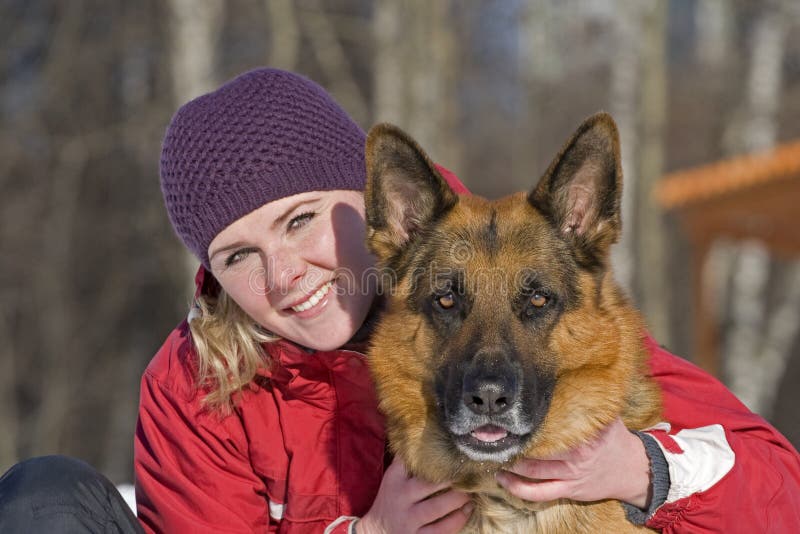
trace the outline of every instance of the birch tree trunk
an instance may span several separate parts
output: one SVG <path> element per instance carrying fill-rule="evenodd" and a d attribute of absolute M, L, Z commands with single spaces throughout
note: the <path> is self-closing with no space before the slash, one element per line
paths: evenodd
<path fill-rule="evenodd" d="M 770 416 L 780 378 L 788 362 L 791 346 L 800 329 L 798 318 L 800 307 L 800 262 L 796 261 L 790 265 L 782 279 L 778 281 L 780 299 L 764 325 L 766 314 L 742 324 L 754 336 L 750 339 L 759 341 L 753 353 L 749 352 L 750 345 L 738 345 L 745 335 L 737 333 L 737 322 L 734 320 L 734 340 L 731 345 L 730 357 L 734 368 L 739 367 L 740 373 L 732 375 L 732 389 L 737 393 L 741 391 L 743 400 L 751 409 L 765 416 Z M 749 109 L 742 144 L 747 151 L 765 150 L 775 145 L 778 128 L 778 112 L 783 84 L 783 62 L 790 21 L 798 19 L 796 6 L 789 2 L 775 2 L 774 8 L 766 6 L 754 30 L 750 76 L 748 82 Z M 750 298 L 763 298 L 767 285 L 763 272 L 767 272 L 771 266 L 768 255 L 756 254 L 756 261 L 735 279 L 741 282 L 734 287 L 734 298 L 742 300 L 740 305 L 734 304 L 734 310 L 743 309 Z M 753 285 L 748 277 L 752 277 L 757 282 Z"/>
<path fill-rule="evenodd" d="M 755 411 L 763 387 L 759 352 L 767 310 L 765 305 L 770 263 L 769 253 L 763 243 L 756 241 L 749 241 L 739 245 L 732 277 L 730 302 L 731 310 L 731 324 L 725 341 L 724 370 L 729 387 L 748 407 Z"/>
<path fill-rule="evenodd" d="M 726 340 L 725 371 L 731 389 L 753 410 L 764 414 L 772 408 L 763 402 L 774 395 L 766 392 L 777 387 L 776 369 L 782 370 L 790 353 L 787 349 L 797 332 L 797 325 L 771 324 L 775 316 L 767 317 L 763 302 L 768 287 L 770 264 L 769 253 L 762 243 L 747 243 L 741 247 L 733 280 L 731 298 L 732 326 Z M 788 3 L 776 2 L 763 8 L 753 30 L 750 48 L 751 53 L 745 105 L 739 123 L 733 122 L 729 136 L 732 150 L 749 152 L 767 149 L 774 145 L 777 137 L 778 119 L 777 112 L 782 90 L 782 70 L 787 32 Z M 800 306 L 800 296 L 791 291 L 781 291 L 783 298 L 776 313 L 778 317 L 791 316 L 790 310 Z M 765 357 L 770 360 L 770 372 L 766 372 Z M 796 279 L 793 273 L 788 280 Z"/>
<path fill-rule="evenodd" d="M 6 341 L 0 360 L 0 424 L 4 430 L 4 436 L 0 438 L 0 471 L 4 472 L 17 462 L 17 437 L 19 430 L 17 411 L 18 409 L 16 397 L 16 359 L 19 357 L 15 349 L 15 337 L 11 333 L 5 312 L 0 312 L 0 335 Z"/>
<path fill-rule="evenodd" d="M 401 126 L 400 119 L 404 116 L 407 106 L 407 91 L 403 69 L 404 65 L 404 46 L 409 46 L 405 43 L 404 34 L 404 25 L 401 18 L 404 14 L 403 4 L 390 0 L 380 0 L 375 4 L 373 19 L 373 33 L 375 44 L 375 53 L 373 63 L 373 116 L 374 122 L 381 122 L 386 121 L 395 123 Z"/>
<path fill-rule="evenodd" d="M 169 0 L 170 24 L 172 38 L 170 48 L 173 95 L 176 107 L 198 96 L 214 89 L 218 83 L 216 72 L 216 44 L 220 35 L 224 4 L 221 0 L 206 0 L 199 2 L 192 0 Z M 198 265 L 198 260 L 187 251 L 185 255 L 185 259 L 188 281 L 193 281 Z M 186 285 L 186 301 L 194 294 L 194 289 L 190 283 Z"/>
<path fill-rule="evenodd" d="M 735 26 L 734 15 L 734 4 L 726 0 L 698 0 L 695 9 L 695 24 L 697 39 L 697 46 L 695 51 L 697 62 L 703 66 L 704 71 L 709 73 L 711 79 L 725 80 L 729 77 L 727 73 L 732 64 L 730 51 L 734 49 Z M 711 243 L 703 270 L 702 279 L 710 312 L 710 318 L 714 323 L 714 331 L 721 332 L 722 322 L 730 308 L 728 300 L 731 296 L 727 286 L 732 278 L 738 252 L 737 244 L 726 241 L 718 240 Z M 717 349 L 724 352 L 724 346 Z M 725 138 L 721 143 L 725 146 Z"/>
<path fill-rule="evenodd" d="M 42 383 L 47 385 L 41 393 L 41 400 L 31 435 L 31 451 L 33 455 L 52 454 L 62 446 L 76 377 L 75 370 L 81 362 L 70 362 L 62 356 L 71 352 L 79 342 L 75 333 L 75 317 L 67 305 L 69 301 L 68 288 L 62 281 L 71 279 L 72 249 L 70 245 L 74 233 L 78 212 L 78 196 L 90 150 L 81 136 L 75 136 L 60 147 L 55 164 L 47 170 L 52 182 L 47 189 L 45 216 L 38 235 L 41 254 L 35 267 L 30 296 L 42 314 L 37 318 L 43 358 Z M 79 1 L 64 7 L 54 33 L 48 59 L 42 70 L 48 87 L 64 87 L 80 43 L 79 35 L 82 6 Z M 58 273 L 53 273 L 53 266 L 62 267 Z"/>
<path fill-rule="evenodd" d="M 635 281 L 635 235 L 633 231 L 636 224 L 636 200 L 639 195 L 638 161 L 637 156 L 639 152 L 637 129 L 637 116 L 639 89 L 641 79 L 640 62 L 640 43 L 642 27 L 642 15 L 643 3 L 636 0 L 619 0 L 619 15 L 614 29 L 616 34 L 615 58 L 611 63 L 610 110 L 618 126 L 621 145 L 624 186 L 621 207 L 623 230 L 619 241 L 612 250 L 612 262 L 617 280 L 629 292 L 633 292 Z"/>
<path fill-rule="evenodd" d="M 216 75 L 216 47 L 221 29 L 224 4 L 221 0 L 206 0 L 199 2 L 192 0 L 169 0 L 171 34 L 173 38 L 170 44 L 173 93 L 176 103 L 181 104 L 215 88 L 218 81 Z"/>
<path fill-rule="evenodd" d="M 666 41 L 667 9 L 666 2 L 659 1 L 648 5 L 644 17 L 642 39 L 640 116 L 642 129 L 638 183 L 635 192 L 636 212 L 635 221 L 623 219 L 623 229 L 635 223 L 638 258 L 636 274 L 639 281 L 641 307 L 653 335 L 662 343 L 671 345 L 669 322 L 669 294 L 667 290 L 666 239 L 663 212 L 653 197 L 652 191 L 664 168 L 664 133 L 666 121 L 667 92 Z M 629 198 L 635 196 L 628 192 Z"/>
<path fill-rule="evenodd" d="M 522 32 L 523 49 L 520 55 L 522 61 L 521 70 L 524 80 L 533 84 L 557 81 L 563 74 L 563 67 L 561 54 L 555 45 L 552 33 L 564 25 L 559 13 L 563 8 L 554 4 L 553 0 L 541 0 L 533 5 L 528 4 L 524 14 L 524 27 Z"/>
<path fill-rule="evenodd" d="M 521 8 L 518 36 L 519 51 L 517 55 L 521 98 L 522 102 L 514 119 L 515 128 L 508 141 L 511 147 L 513 190 L 523 190 L 531 187 L 533 178 L 547 163 L 546 157 L 541 154 L 540 144 L 533 141 L 548 136 L 548 128 L 542 124 L 543 110 L 547 107 L 545 92 L 549 83 L 557 83 L 563 72 L 563 62 L 565 58 L 554 41 L 553 35 L 560 26 L 560 8 L 551 0 L 542 0 L 525 4 Z"/>
<path fill-rule="evenodd" d="M 729 51 L 732 47 L 732 29 L 733 23 L 731 10 L 732 4 L 729 0 L 698 0 L 695 13 L 697 42 L 696 51 L 698 62 L 706 68 L 717 72 L 728 62 Z"/>
<path fill-rule="evenodd" d="M 315 55 L 326 78 L 326 86 L 357 123 L 365 126 L 369 121 L 369 112 L 366 100 L 353 73 L 353 69 L 347 54 L 336 32 L 336 28 L 324 8 L 324 3 L 320 0 L 307 0 L 306 4 L 312 8 L 304 11 L 300 24 L 307 29 L 304 33 L 310 41 Z"/>
<path fill-rule="evenodd" d="M 760 370 L 759 381 L 762 385 L 751 407 L 766 418 L 770 418 L 773 413 L 779 385 L 792 355 L 791 350 L 800 330 L 800 262 L 795 261 L 788 268 L 779 283 L 783 297 L 771 315 L 760 354 Z"/>
<path fill-rule="evenodd" d="M 293 0 L 265 0 L 264 5 L 269 17 L 269 33 L 270 39 L 269 62 L 270 66 L 287 70 L 292 70 L 296 68 L 300 45 L 300 32 Z"/>
<path fill-rule="evenodd" d="M 71 405 L 70 401 L 76 381 L 75 371 L 82 362 L 71 362 L 62 356 L 77 353 L 74 317 L 67 306 L 69 300 L 62 280 L 69 279 L 68 270 L 71 253 L 70 245 L 78 210 L 78 194 L 86 165 L 89 158 L 89 150 L 80 137 L 68 143 L 62 148 L 58 164 L 52 174 L 58 177 L 53 183 L 48 201 L 50 207 L 43 222 L 42 243 L 42 256 L 36 283 L 31 294 L 44 314 L 40 319 L 44 365 L 42 383 L 47 385 L 42 397 L 33 431 L 32 446 L 33 455 L 51 454 L 61 447 Z M 52 272 L 51 266 L 61 266 L 65 268 L 57 275 Z"/>
<path fill-rule="evenodd" d="M 373 84 L 375 97 L 374 120 L 393 122 L 407 131 L 428 151 L 434 160 L 452 169 L 458 169 L 461 158 L 460 145 L 455 141 L 458 128 L 459 112 L 456 85 L 457 64 L 455 51 L 456 39 L 451 24 L 450 1 L 431 2 L 424 0 L 411 0 L 402 3 L 389 0 L 376 2 L 373 29 L 376 45 Z"/>

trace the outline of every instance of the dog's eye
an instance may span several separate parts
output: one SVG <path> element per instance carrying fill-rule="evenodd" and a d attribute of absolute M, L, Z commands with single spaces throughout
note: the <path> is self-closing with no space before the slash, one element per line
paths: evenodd
<path fill-rule="evenodd" d="M 547 305 L 550 299 L 549 296 L 537 291 L 531 296 L 530 301 L 531 305 L 537 308 L 542 308 Z"/>
<path fill-rule="evenodd" d="M 525 310 L 525 314 L 529 317 L 533 317 L 544 311 L 548 307 L 551 302 L 552 298 L 547 292 L 540 290 L 536 290 L 529 296 L 528 305 Z"/>
<path fill-rule="evenodd" d="M 452 292 L 449 292 L 445 294 L 437 297 L 436 301 L 441 308 L 446 310 L 452 308 L 455 304 L 455 298 Z"/>

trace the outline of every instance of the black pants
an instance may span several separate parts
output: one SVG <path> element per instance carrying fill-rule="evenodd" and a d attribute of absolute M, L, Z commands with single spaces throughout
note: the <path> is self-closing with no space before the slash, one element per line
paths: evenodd
<path fill-rule="evenodd" d="M 62 456 L 46 456 L 26 460 L 12 467 L 0 479 L 0 534 L 30 534 L 37 533 L 58 534 L 91 533 L 143 533 L 142 529 L 134 515 L 112 483 L 89 465 L 79 460 Z"/>

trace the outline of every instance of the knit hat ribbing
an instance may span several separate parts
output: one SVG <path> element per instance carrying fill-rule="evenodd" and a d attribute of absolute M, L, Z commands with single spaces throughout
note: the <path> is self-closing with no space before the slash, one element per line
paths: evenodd
<path fill-rule="evenodd" d="M 257 69 L 241 75 L 212 92 L 190 101 L 178 110 L 167 129 L 163 143 L 160 165 L 161 187 L 170 220 L 177 234 L 188 248 L 209 268 L 208 246 L 217 234 L 236 220 L 271 201 L 307 191 L 324 190 L 364 190 L 366 175 L 364 157 L 365 134 L 323 88 L 300 75 L 275 69 Z"/>

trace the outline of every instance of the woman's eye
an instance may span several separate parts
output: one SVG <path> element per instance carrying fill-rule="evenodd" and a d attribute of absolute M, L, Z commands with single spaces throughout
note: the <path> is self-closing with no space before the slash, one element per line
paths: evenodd
<path fill-rule="evenodd" d="M 238 263 L 244 260 L 252 251 L 252 249 L 242 249 L 236 251 L 226 258 L 225 262 L 225 266 L 229 267 Z"/>
<path fill-rule="evenodd" d="M 304 212 L 292 218 L 289 222 L 287 226 L 288 230 L 294 230 L 300 228 L 313 218 L 317 214 L 314 212 Z"/>
<path fill-rule="evenodd" d="M 441 308 L 446 310 L 452 308 L 455 304 L 455 298 L 452 292 L 449 292 L 441 296 L 437 297 L 436 301 Z"/>

